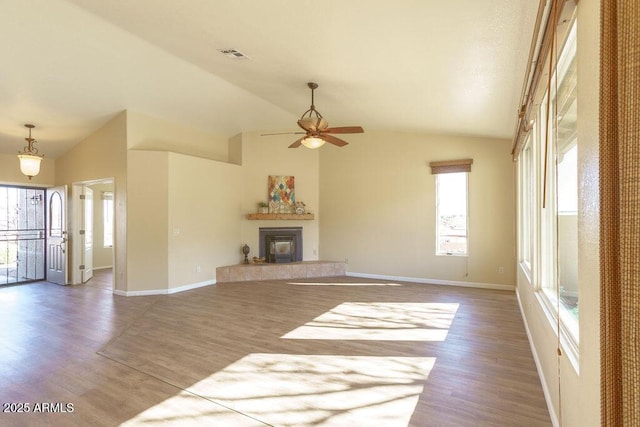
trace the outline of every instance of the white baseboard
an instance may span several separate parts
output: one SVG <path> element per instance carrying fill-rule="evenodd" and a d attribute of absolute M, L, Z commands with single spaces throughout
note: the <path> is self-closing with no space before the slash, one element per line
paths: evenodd
<path fill-rule="evenodd" d="M 163 295 L 168 295 L 176 293 L 216 284 L 216 280 L 210 280 L 206 281 L 184 285 L 179 287 L 166 289 L 147 290 L 135 291 L 128 291 L 114 290 L 113 293 L 120 296 L 140 296 Z"/>
<path fill-rule="evenodd" d="M 488 289 L 514 291 L 516 287 L 511 285 L 496 284 L 477 282 L 473 282 L 453 281 L 436 279 L 420 278 L 397 276 L 393 276 L 373 274 L 353 272 L 346 272 L 346 276 L 385 280 L 401 281 L 408 282 L 429 284 L 438 285 L 457 286 L 479 288 Z"/>
<path fill-rule="evenodd" d="M 475 282 L 452 281 L 446 280 L 397 276 L 382 275 L 353 272 L 345 272 L 346 276 L 375 279 L 398 281 L 438 285 L 455 286 L 500 290 L 514 291 L 515 287 L 510 285 Z M 216 284 L 215 280 L 207 281 L 185 285 L 176 288 L 135 291 L 128 291 L 114 290 L 113 293 L 122 296 L 136 296 L 167 295 L 211 285 Z"/>
<path fill-rule="evenodd" d="M 536 348 L 533 342 L 532 336 L 528 325 L 528 321 L 525 314 L 517 287 L 516 290 L 516 296 L 521 314 L 532 353 L 545 398 L 553 427 L 559 427 L 560 425 L 558 417 L 555 411 L 549 389 L 542 370 L 541 363 L 537 354 Z"/>

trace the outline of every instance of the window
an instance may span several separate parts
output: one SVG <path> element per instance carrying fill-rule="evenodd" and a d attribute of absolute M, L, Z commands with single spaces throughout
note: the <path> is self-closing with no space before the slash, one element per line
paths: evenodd
<path fill-rule="evenodd" d="M 533 247 L 534 236 L 533 235 L 533 225 L 535 217 L 534 206 L 534 181 L 533 146 L 534 137 L 530 133 L 525 142 L 522 151 L 518 160 L 519 174 L 519 260 L 522 267 L 531 279 Z"/>
<path fill-rule="evenodd" d="M 534 122 L 524 140 L 518 158 L 518 259 L 522 270 L 526 273 L 552 323 L 559 323 L 561 336 L 576 357 L 579 338 L 578 318 L 579 308 L 578 263 L 578 159 L 579 147 L 577 137 L 577 68 L 576 50 L 577 46 L 576 22 L 574 21 L 561 48 L 556 69 L 552 75 L 549 87 L 545 83 L 535 110 Z"/>
<path fill-rule="evenodd" d="M 468 172 L 457 172 L 455 173 L 441 173 L 436 175 L 436 255 L 467 255 L 468 251 L 468 205 L 467 200 Z"/>
<path fill-rule="evenodd" d="M 540 129 L 549 134 L 546 183 L 547 191 L 546 206 L 542 215 L 542 278 L 541 289 L 549 306 L 560 318 L 562 326 L 576 343 L 579 337 L 578 328 L 578 234 L 577 214 L 578 210 L 578 179 L 577 102 L 576 25 L 575 21 L 560 54 L 556 73 L 553 77 L 550 92 L 552 108 L 549 113 L 548 128 L 545 129 L 546 121 L 540 123 Z M 546 102 L 543 102 L 541 115 L 546 112 Z"/>
<path fill-rule="evenodd" d="M 533 59 L 526 74 L 531 77 L 524 84 L 512 152 L 517 163 L 518 243 L 518 259 L 519 265 L 518 284 L 530 287 L 556 333 L 573 367 L 579 372 L 578 356 L 579 326 L 578 216 L 581 208 L 578 196 L 579 159 L 580 149 L 577 134 L 578 123 L 577 46 L 578 40 L 575 4 L 568 2 L 548 3 L 544 13 L 547 23 L 540 19 L 536 29 L 531 54 Z"/>
<path fill-rule="evenodd" d="M 114 227 L 113 214 L 113 192 L 102 192 L 103 210 L 103 218 L 104 238 L 103 247 L 113 247 L 113 231 Z"/>

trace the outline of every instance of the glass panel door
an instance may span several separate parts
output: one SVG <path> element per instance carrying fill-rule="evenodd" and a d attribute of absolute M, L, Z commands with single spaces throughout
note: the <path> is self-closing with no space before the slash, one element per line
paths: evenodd
<path fill-rule="evenodd" d="M 0 186 L 0 285 L 13 284 L 39 280 L 43 280 L 45 276 L 45 259 L 44 255 L 45 241 L 45 222 L 44 211 L 45 198 L 43 189 Z"/>

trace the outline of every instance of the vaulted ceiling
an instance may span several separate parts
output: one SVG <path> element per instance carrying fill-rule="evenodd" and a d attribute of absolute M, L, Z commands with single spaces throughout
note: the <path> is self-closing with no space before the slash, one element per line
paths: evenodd
<path fill-rule="evenodd" d="M 308 81 L 317 81 L 316 106 L 332 126 L 360 124 L 367 130 L 457 134 L 512 138 L 538 2 L 527 0 L 394 0 L 327 0 L 323 1 L 193 0 L 4 0 L 0 5 L 0 112 L 0 152 L 13 153 L 22 148 L 26 122 L 37 124 L 34 135 L 49 158 L 59 156 L 126 108 L 219 135 L 229 136 L 245 131 L 269 131 L 296 130 L 295 121 L 310 105 Z M 247 59 L 232 59 L 218 51 L 232 48 L 246 55 Z"/>

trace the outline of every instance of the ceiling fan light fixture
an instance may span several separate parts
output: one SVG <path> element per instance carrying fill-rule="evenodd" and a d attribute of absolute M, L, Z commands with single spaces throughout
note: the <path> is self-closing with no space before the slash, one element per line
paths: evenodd
<path fill-rule="evenodd" d="M 320 147 L 325 144 L 325 141 L 322 139 L 314 136 L 310 136 L 303 139 L 301 142 L 304 146 L 311 149 L 315 149 Z"/>
<path fill-rule="evenodd" d="M 327 142 L 338 147 L 343 147 L 349 143 L 335 136 L 337 134 L 363 133 L 364 129 L 360 126 L 346 126 L 329 128 L 328 123 L 316 109 L 314 103 L 314 90 L 318 88 L 317 83 L 310 82 L 306 85 L 311 89 L 311 105 L 309 109 L 305 111 L 297 122 L 298 126 L 305 132 L 286 132 L 295 135 L 301 134 L 305 135 L 288 146 L 288 148 L 297 148 L 301 145 L 311 149 L 319 148 Z M 282 133 L 274 134 L 263 134 L 263 136 L 270 135 L 277 135 Z"/>
<path fill-rule="evenodd" d="M 313 130 L 311 131 L 320 130 L 324 130 L 328 127 L 328 123 L 325 119 L 321 117 L 304 117 L 299 120 L 299 126 L 306 130 Z"/>

